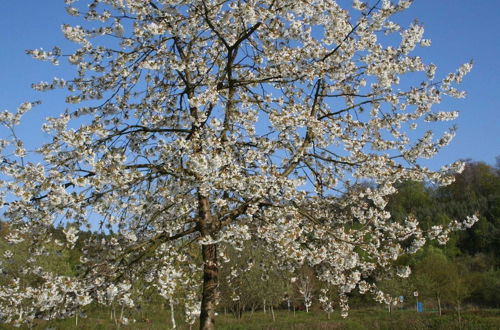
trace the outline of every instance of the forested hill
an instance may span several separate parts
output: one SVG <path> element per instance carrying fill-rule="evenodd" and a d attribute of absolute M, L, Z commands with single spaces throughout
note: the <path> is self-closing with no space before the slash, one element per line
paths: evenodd
<path fill-rule="evenodd" d="M 399 190 L 389 201 L 388 208 L 395 219 L 400 220 L 411 214 L 417 217 L 423 226 L 428 228 L 433 225 L 447 223 L 451 220 L 460 220 L 471 214 L 478 214 L 479 221 L 470 230 L 459 232 L 454 235 L 451 240 L 443 249 L 449 257 L 482 255 L 488 260 L 488 264 L 492 267 L 500 267 L 500 158 L 495 167 L 481 162 L 468 161 L 463 172 L 457 175 L 454 183 L 448 186 L 440 187 L 413 182 L 407 182 L 400 185 Z"/>

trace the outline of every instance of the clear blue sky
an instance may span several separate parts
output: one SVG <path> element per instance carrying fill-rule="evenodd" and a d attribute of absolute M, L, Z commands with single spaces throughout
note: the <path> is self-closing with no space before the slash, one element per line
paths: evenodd
<path fill-rule="evenodd" d="M 398 21 L 410 23 L 414 18 L 423 23 L 426 29 L 426 37 L 432 39 L 433 45 L 420 53 L 426 60 L 435 63 L 439 68 L 437 76 L 453 71 L 461 64 L 473 59 L 475 63 L 474 69 L 466 78 L 462 86 L 468 93 L 467 99 L 454 100 L 441 104 L 437 110 L 461 110 L 461 114 L 456 123 L 459 129 L 455 140 L 436 157 L 432 160 L 423 163 L 432 168 L 463 158 L 469 158 L 494 164 L 496 155 L 500 155 L 500 68 L 498 62 L 500 58 L 500 0 L 415 0 L 412 8 L 399 17 Z M 23 101 L 41 99 L 44 103 L 27 116 L 26 121 L 21 127 L 20 135 L 33 143 L 47 138 L 40 130 L 41 121 L 46 117 L 55 115 L 67 108 L 63 101 L 65 93 L 59 92 L 38 93 L 30 89 L 30 83 L 50 80 L 54 77 L 72 77 L 63 67 L 55 67 L 50 64 L 36 61 L 25 55 L 25 50 L 37 48 L 51 49 L 55 45 L 73 48 L 73 45 L 65 41 L 60 30 L 61 23 L 72 23 L 73 18 L 66 15 L 63 0 L 5 0 L 0 2 L 0 71 L 2 75 L 0 82 L 0 111 L 6 109 L 14 110 Z"/>

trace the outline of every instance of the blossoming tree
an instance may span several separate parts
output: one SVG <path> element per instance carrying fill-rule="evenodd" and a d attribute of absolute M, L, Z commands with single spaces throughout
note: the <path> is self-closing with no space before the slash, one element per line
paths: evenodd
<path fill-rule="evenodd" d="M 88 22 L 84 26 L 62 25 L 63 34 L 79 47 L 68 55 L 60 49 L 28 51 L 34 58 L 55 63 L 66 59 L 78 72 L 72 80 L 58 79 L 33 85 L 36 90 L 66 89 L 72 109 L 46 121 L 42 129 L 52 135 L 52 141 L 36 150 L 41 162 L 31 161 L 17 135 L 2 141 L 3 153 L 1 165 L 5 215 L 13 229 L 7 238 L 12 245 L 29 239 L 31 256 L 22 272 L 38 279 L 26 282 L 19 274 L 8 274 L 10 282 L 0 288 L 1 317 L 8 322 L 23 322 L 38 317 L 65 317 L 92 302 L 133 306 L 134 283 L 141 280 L 171 302 L 181 296 L 189 321 L 199 316 L 201 329 L 212 329 L 218 296 L 218 275 L 226 257 L 224 246 L 242 247 L 245 241 L 256 239 L 268 249 L 281 267 L 292 268 L 307 263 L 322 283 L 339 292 L 341 311 L 348 312 L 347 296 L 353 289 L 372 294 L 380 302 L 392 301 L 369 280 L 382 271 L 408 276 L 409 268 L 392 269 L 393 261 L 403 254 L 416 251 L 429 238 L 445 242 L 448 231 L 472 225 L 475 217 L 424 232 L 413 217 L 402 223 L 393 221 L 384 209 L 386 196 L 395 192 L 393 185 L 403 180 L 428 180 L 440 184 L 449 183 L 459 163 L 434 171 L 417 165 L 420 158 L 430 158 L 453 138 L 454 128 L 435 138 L 430 130 L 418 133 L 417 126 L 428 127 L 430 122 L 455 119 L 457 112 L 436 112 L 432 107 L 446 97 L 464 97 L 455 87 L 472 66 L 467 64 L 442 79 L 434 79 L 436 66 L 411 53 L 417 48 L 430 45 L 419 22 L 403 28 L 391 20 L 392 15 L 408 8 L 412 1 L 352 1 L 352 10 L 343 9 L 336 0 L 293 1 L 277 0 L 186 0 L 66 0 L 68 13 Z M 81 265 L 73 276 L 62 276 L 37 265 L 36 258 L 52 252 L 54 243 L 61 249 L 81 248 Z M 3 112 L 0 121 L 11 130 L 34 104 L 26 102 L 15 113 Z M 54 238 L 51 228 L 58 222 L 65 223 L 65 239 Z M 328 310 L 332 307 L 327 289 L 320 300 Z M 352 189 L 360 181 L 371 183 L 363 188 Z"/>

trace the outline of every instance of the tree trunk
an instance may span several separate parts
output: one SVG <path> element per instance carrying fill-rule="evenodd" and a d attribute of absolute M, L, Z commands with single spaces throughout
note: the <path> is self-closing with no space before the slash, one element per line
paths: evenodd
<path fill-rule="evenodd" d="M 274 312 L 273 305 L 270 306 L 272 307 L 270 307 L 272 315 L 273 321 L 274 323 L 276 321 Z"/>
<path fill-rule="evenodd" d="M 212 330 L 215 326 L 215 310 L 217 298 L 218 273 L 217 258 L 217 250 L 215 244 L 202 245 L 202 253 L 204 262 L 203 271 L 203 288 L 202 301 L 200 313 L 200 329 L 205 330 Z"/>
<path fill-rule="evenodd" d="M 241 301 L 238 301 L 237 306 L 237 318 L 240 319 L 242 318 L 242 315 L 245 308 L 245 306 L 241 304 Z"/>
<path fill-rule="evenodd" d="M 439 294 L 437 297 L 438 306 L 439 316 L 443 315 L 442 314 L 442 311 L 440 299 Z"/>
<path fill-rule="evenodd" d="M 213 330 L 215 327 L 215 310 L 218 298 L 218 277 L 219 273 L 217 257 L 217 244 L 204 244 L 202 247 L 203 269 L 203 279 L 202 300 L 200 312 L 200 330 Z M 206 197 L 199 193 L 198 198 L 199 204 L 200 230 L 202 237 L 211 236 L 215 231 L 215 223 L 210 211 L 210 206 L 208 197 Z"/>
<path fill-rule="evenodd" d="M 170 307 L 171 317 L 172 329 L 175 330 L 176 328 L 175 314 L 174 305 L 172 300 L 170 300 Z"/>
<path fill-rule="evenodd" d="M 116 311 L 114 305 L 112 308 L 112 320 L 114 320 L 115 326 L 118 327 L 118 322 L 116 316 Z"/>

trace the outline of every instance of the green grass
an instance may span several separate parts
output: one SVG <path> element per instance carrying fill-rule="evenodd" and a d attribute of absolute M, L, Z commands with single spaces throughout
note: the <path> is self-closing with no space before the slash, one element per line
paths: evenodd
<path fill-rule="evenodd" d="M 435 313 L 422 313 L 418 314 L 413 311 L 395 311 L 390 314 L 384 311 L 376 310 L 356 310 L 351 312 L 348 318 L 344 319 L 337 313 L 333 313 L 329 320 L 325 312 L 313 312 L 309 313 L 298 312 L 294 317 L 293 313 L 283 312 L 276 313 L 276 319 L 275 323 L 269 313 L 265 314 L 261 312 L 257 313 L 252 316 L 248 313 L 240 320 L 230 317 L 220 317 L 217 324 L 219 329 L 295 329 L 299 330 L 314 329 L 403 329 L 407 330 L 416 329 L 500 329 L 500 311 L 491 311 L 473 312 L 463 313 L 462 324 L 458 324 L 458 317 L 453 313 L 446 314 L 441 317 Z"/>
<path fill-rule="evenodd" d="M 449 312 L 441 316 L 434 312 L 418 313 L 411 311 L 394 311 L 390 314 L 386 311 L 378 309 L 352 310 L 349 317 L 344 319 L 336 312 L 331 314 L 329 320 L 326 313 L 318 311 L 308 313 L 302 312 L 275 311 L 276 320 L 274 322 L 271 313 L 257 312 L 253 313 L 244 313 L 240 320 L 230 315 L 219 315 L 216 320 L 216 329 L 226 330 L 279 329 L 303 330 L 316 329 L 402 329 L 406 330 L 419 329 L 462 329 L 479 330 L 500 329 L 500 310 L 484 310 L 463 312 L 461 325 L 455 313 Z M 85 320 L 80 318 L 78 328 L 75 324 L 75 318 L 52 321 L 35 321 L 34 329 L 145 329 L 171 329 L 170 313 L 166 310 L 152 310 L 125 316 L 136 321 L 127 325 L 117 325 L 110 317 L 110 309 L 94 309 Z M 188 325 L 184 323 L 180 315 L 177 321 L 178 329 L 189 329 Z M 0 325 L 0 329 L 14 329 L 6 325 Z M 196 323 L 191 329 L 197 329 Z"/>

